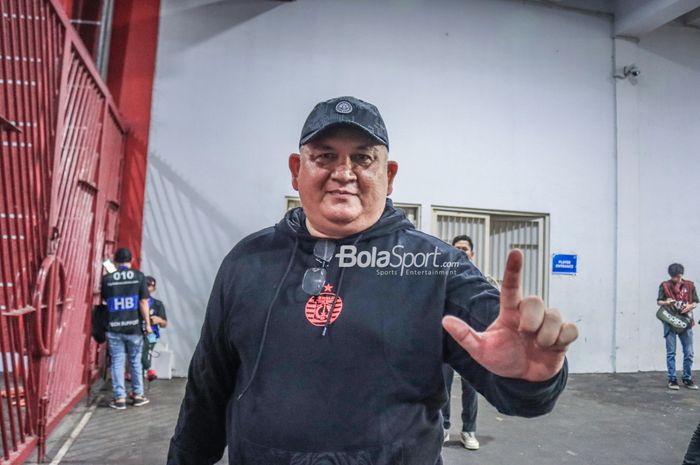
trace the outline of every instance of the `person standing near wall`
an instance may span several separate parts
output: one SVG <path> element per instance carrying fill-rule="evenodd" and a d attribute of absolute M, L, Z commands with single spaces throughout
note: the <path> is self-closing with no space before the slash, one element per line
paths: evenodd
<path fill-rule="evenodd" d="M 462 394 L 461 398 L 462 408 L 461 418 L 462 422 L 462 429 L 460 433 L 460 441 L 465 448 L 469 450 L 478 450 L 480 446 L 479 442 L 476 437 L 476 422 L 478 411 L 478 403 L 477 394 L 474 388 L 464 378 L 460 377 L 461 382 Z M 447 391 L 447 401 L 442 410 L 443 418 L 444 440 L 446 443 L 449 439 L 449 432 L 451 425 L 450 419 L 451 413 L 451 396 L 454 373 L 454 369 L 448 364 L 443 364 L 443 375 Z M 452 241 L 452 245 L 466 254 L 470 261 L 474 261 L 473 240 L 468 236 L 463 235 L 455 237 Z"/>
<path fill-rule="evenodd" d="M 468 381 L 460 376 L 462 391 L 462 412 L 461 416 L 462 422 L 462 430 L 460 434 L 460 441 L 465 448 L 469 450 L 479 450 L 480 444 L 476 436 L 476 422 L 478 411 L 478 402 L 476 390 L 471 385 Z M 449 430 L 451 426 L 450 417 L 451 395 L 451 391 L 454 375 L 454 369 L 448 364 L 443 364 L 443 375 L 447 391 L 447 401 L 442 410 L 443 418 L 444 442 L 449 441 Z M 466 254 L 470 261 L 474 262 L 475 254 L 472 239 L 466 235 L 460 235 L 453 238 L 452 245 Z M 499 285 L 497 281 L 490 276 L 484 276 L 488 282 L 498 289 Z"/>
<path fill-rule="evenodd" d="M 151 381 L 157 377 L 156 371 L 151 368 L 151 354 L 160 336 L 160 329 L 164 329 L 167 325 L 167 317 L 165 308 L 162 301 L 153 297 L 153 295 L 156 291 L 157 280 L 152 276 L 147 276 L 146 281 L 149 294 L 149 310 L 152 332 L 144 335 L 144 342 L 142 360 L 143 369 L 146 373 L 147 380 Z"/>
<path fill-rule="evenodd" d="M 142 322 L 145 322 L 145 330 L 147 334 L 152 332 L 149 314 L 149 296 L 145 276 L 140 271 L 131 269 L 132 256 L 129 249 L 121 248 L 117 250 L 114 258 L 118 269 L 103 276 L 101 284 L 101 294 L 108 311 L 107 339 L 111 360 L 111 370 L 113 393 L 113 398 L 108 406 L 118 410 L 126 410 L 126 394 L 124 373 L 126 357 L 130 367 L 132 387 L 134 392 L 133 405 L 137 407 L 147 404 L 149 400 L 144 396 L 142 364 L 141 360 L 143 345 Z"/>
<path fill-rule="evenodd" d="M 683 280 L 684 266 L 678 263 L 673 263 L 667 268 L 670 279 L 661 283 L 659 287 L 657 301 L 657 305 L 676 305 L 682 314 L 688 314 L 696 307 L 699 300 L 693 281 Z M 683 354 L 683 366 L 682 383 L 688 389 L 698 390 L 698 386 L 693 382 L 692 377 L 693 350 L 692 329 L 689 328 L 677 335 L 681 342 Z M 668 323 L 663 322 L 663 332 L 666 344 L 666 353 L 668 384 L 668 388 L 674 390 L 680 389 L 677 379 L 675 358 L 676 352 L 676 333 L 672 331 Z"/>

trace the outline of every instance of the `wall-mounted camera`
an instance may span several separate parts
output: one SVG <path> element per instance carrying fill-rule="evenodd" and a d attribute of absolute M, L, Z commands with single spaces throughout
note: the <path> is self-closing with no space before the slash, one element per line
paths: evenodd
<path fill-rule="evenodd" d="M 623 67 L 623 74 L 625 78 L 634 77 L 638 77 L 641 75 L 641 71 L 639 69 L 636 65 L 629 65 L 631 66 L 627 66 Z"/>
<path fill-rule="evenodd" d="M 641 74 L 641 70 L 634 64 L 622 67 L 622 72 L 614 75 L 615 79 L 628 79 L 632 84 L 636 84 L 638 78 Z"/>

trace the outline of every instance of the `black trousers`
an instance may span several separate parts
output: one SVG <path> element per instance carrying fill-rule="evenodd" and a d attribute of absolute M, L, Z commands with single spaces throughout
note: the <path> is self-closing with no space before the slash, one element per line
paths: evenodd
<path fill-rule="evenodd" d="M 692 437 L 690 442 L 685 456 L 682 465 L 700 465 L 700 423 L 699 423 Z"/>
<path fill-rule="evenodd" d="M 477 392 L 468 381 L 461 379 L 462 393 L 462 411 L 461 415 L 462 423 L 462 432 L 476 432 L 476 421 L 478 410 Z M 454 374 L 453 368 L 447 364 L 443 364 L 443 375 L 447 389 L 448 399 L 446 405 L 442 407 L 442 412 L 444 421 L 443 426 L 445 429 L 449 429 L 451 425 L 450 420 L 450 411 L 451 391 Z"/>

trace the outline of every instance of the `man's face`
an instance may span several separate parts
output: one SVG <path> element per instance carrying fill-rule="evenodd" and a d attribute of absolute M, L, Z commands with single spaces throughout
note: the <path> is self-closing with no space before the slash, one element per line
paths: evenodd
<path fill-rule="evenodd" d="M 680 274 L 673 276 L 671 279 L 674 284 L 677 284 L 681 282 L 683 275 Z"/>
<path fill-rule="evenodd" d="M 350 127 L 340 127 L 331 129 L 300 148 L 300 154 L 290 154 L 289 165 L 292 176 L 292 186 L 298 191 L 307 219 L 307 226 L 314 237 L 342 238 L 368 229 L 380 218 L 385 206 L 385 198 L 392 193 L 392 183 L 398 169 L 398 163 L 387 160 L 388 154 L 386 146 L 380 145 L 361 131 Z"/>
<path fill-rule="evenodd" d="M 474 253 L 468 241 L 464 240 L 460 240 L 462 241 L 457 241 L 454 245 L 454 247 L 462 251 L 466 254 L 469 259 L 473 261 L 474 257 Z"/>

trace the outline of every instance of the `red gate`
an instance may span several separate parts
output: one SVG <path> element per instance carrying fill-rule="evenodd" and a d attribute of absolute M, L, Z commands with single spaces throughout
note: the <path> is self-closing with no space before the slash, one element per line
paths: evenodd
<path fill-rule="evenodd" d="M 104 356 L 90 338 L 90 311 L 99 294 L 102 258 L 111 254 L 115 245 L 126 131 L 113 101 L 80 40 L 56 0 L 0 0 L 0 138 L 0 342 L 0 436 L 2 440 L 0 464 L 21 464 L 36 445 L 42 458 L 46 436 L 86 392 Z"/>

